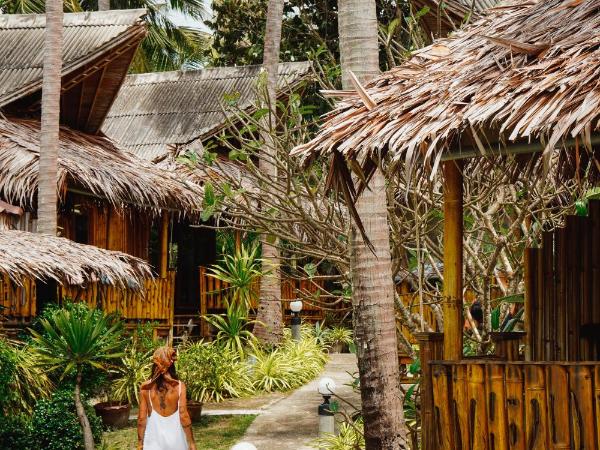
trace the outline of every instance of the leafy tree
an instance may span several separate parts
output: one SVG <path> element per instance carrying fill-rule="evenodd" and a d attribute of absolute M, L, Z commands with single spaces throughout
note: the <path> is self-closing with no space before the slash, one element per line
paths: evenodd
<path fill-rule="evenodd" d="M 169 0 L 167 4 L 145 0 L 111 0 L 111 9 L 126 9 L 145 8 L 147 12 L 148 33 L 135 56 L 131 68 L 131 72 L 142 72 L 176 70 L 184 66 L 198 66 L 203 60 L 203 53 L 207 44 L 207 37 L 205 33 L 195 28 L 181 26 L 177 26 L 167 14 L 169 10 L 180 12 L 192 19 L 201 20 L 205 17 L 206 9 L 203 0 Z M 0 13 L 43 13 L 45 9 L 45 0 L 0 0 Z M 97 0 L 63 0 L 65 12 L 94 11 L 98 9 Z"/>
<path fill-rule="evenodd" d="M 107 315 L 100 315 L 94 310 L 88 310 L 78 314 L 63 308 L 53 313 L 50 319 L 44 319 L 40 321 L 43 328 L 43 334 L 32 329 L 34 348 L 40 359 L 40 363 L 52 371 L 57 370 L 61 372 L 61 379 L 68 375 L 75 374 L 74 398 L 77 414 L 83 433 L 84 441 L 86 450 L 94 450 L 94 441 L 91 427 L 81 397 L 82 372 L 86 368 L 106 369 L 109 362 L 122 356 L 121 349 L 121 323 L 116 321 L 113 324 Z"/>

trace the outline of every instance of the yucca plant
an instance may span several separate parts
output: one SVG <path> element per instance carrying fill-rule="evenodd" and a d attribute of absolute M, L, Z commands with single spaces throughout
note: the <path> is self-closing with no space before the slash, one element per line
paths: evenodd
<path fill-rule="evenodd" d="M 76 314 L 68 310 L 60 309 L 53 312 L 49 319 L 42 319 L 40 323 L 43 329 L 42 333 L 30 329 L 33 336 L 33 349 L 38 356 L 41 364 L 50 371 L 59 371 L 61 379 L 68 375 L 75 374 L 74 398 L 78 418 L 82 428 L 86 450 L 94 450 L 94 440 L 89 420 L 86 414 L 81 398 L 82 373 L 85 367 L 107 370 L 110 362 L 123 356 L 121 340 L 122 328 L 120 322 L 113 322 L 109 317 L 94 310 L 89 309 Z"/>
<path fill-rule="evenodd" d="M 350 329 L 340 326 L 330 328 L 325 331 L 325 344 L 330 347 L 334 347 L 338 346 L 349 345 L 353 343 L 353 333 Z"/>
<path fill-rule="evenodd" d="M 247 319 L 247 309 L 239 303 L 227 302 L 227 310 L 226 314 L 210 314 L 204 315 L 204 319 L 217 330 L 216 341 L 221 346 L 237 355 L 239 359 L 243 359 L 245 355 L 245 350 L 247 346 L 255 341 L 255 337 L 248 328 L 255 322 Z"/>
<path fill-rule="evenodd" d="M 246 311 L 252 309 L 258 300 L 258 283 L 261 277 L 266 274 L 262 271 L 263 263 L 259 256 L 259 245 L 254 245 L 249 248 L 243 245 L 232 255 L 225 255 L 219 263 L 214 265 L 209 268 L 209 276 L 217 279 L 227 284 L 226 296 L 231 304 L 237 304 L 245 307 Z"/>

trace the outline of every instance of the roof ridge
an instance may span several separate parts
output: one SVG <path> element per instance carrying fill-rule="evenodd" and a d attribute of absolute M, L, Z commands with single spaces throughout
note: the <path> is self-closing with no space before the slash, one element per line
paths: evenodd
<path fill-rule="evenodd" d="M 117 26 L 132 22 L 136 19 L 140 19 L 147 13 L 146 9 L 126 9 L 124 10 L 94 11 L 69 13 L 64 14 L 63 24 L 65 27 L 80 26 Z M 45 14 L 0 14 L 0 29 L 22 29 L 41 28 L 45 27 L 46 18 Z"/>

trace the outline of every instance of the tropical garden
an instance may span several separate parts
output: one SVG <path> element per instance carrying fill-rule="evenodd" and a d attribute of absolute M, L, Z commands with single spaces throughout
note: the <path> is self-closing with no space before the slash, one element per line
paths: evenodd
<path fill-rule="evenodd" d="M 201 227 L 219 228 L 220 261 L 210 267 L 209 276 L 226 284 L 224 312 L 202 314 L 212 333 L 207 339 L 191 335 L 168 343 L 177 345 L 176 371 L 187 387 L 190 412 L 197 408 L 196 435 L 204 436 L 203 448 L 226 449 L 240 440 L 256 416 L 201 416 L 203 406 L 279 392 L 286 395 L 320 377 L 335 349 L 355 353 L 357 372 L 349 374 L 360 405 L 336 397 L 330 406 L 337 422 L 335 433 L 323 433 L 311 443 L 315 448 L 347 450 L 462 448 L 489 448 L 487 433 L 478 428 L 490 415 L 490 430 L 521 439 L 516 431 L 496 431 L 493 413 L 477 410 L 473 399 L 462 412 L 455 405 L 479 390 L 496 395 L 494 380 L 435 391 L 429 360 L 480 361 L 481 374 L 501 358 L 532 362 L 533 341 L 519 341 L 508 358 L 497 336 L 519 340 L 534 321 L 546 327 L 538 347 L 553 349 L 553 334 L 595 336 L 595 322 L 582 320 L 580 332 L 552 328 L 571 306 L 548 313 L 527 308 L 533 292 L 544 292 L 544 279 L 557 283 L 557 294 L 538 294 L 549 303 L 582 282 L 581 297 L 600 292 L 582 267 L 597 267 L 595 253 L 576 261 L 587 250 L 575 234 L 552 240 L 570 222 L 598 220 L 599 178 L 591 120 L 550 141 L 532 131 L 558 118 L 559 113 L 530 124 L 533 113 L 547 113 L 558 100 L 537 106 L 522 117 L 511 114 L 535 100 L 525 98 L 496 121 L 493 116 L 482 132 L 477 113 L 500 110 L 512 94 L 499 93 L 492 107 L 478 109 L 457 128 L 469 135 L 468 147 L 436 146 L 446 128 L 428 131 L 430 122 L 463 117 L 463 112 L 438 111 L 433 87 L 446 82 L 450 93 L 462 80 L 460 54 L 476 69 L 485 56 L 493 69 L 503 73 L 556 54 L 550 50 L 553 40 L 526 43 L 482 35 L 477 27 L 487 26 L 478 2 L 435 2 L 368 0 L 296 0 L 131 2 L 15 1 L 0 0 L 2 14 L 46 13 L 41 147 L 38 194 L 38 231 L 57 235 L 57 172 L 63 12 L 146 8 L 147 35 L 133 58 L 131 73 L 257 64 L 263 69 L 254 86 L 256 100 L 252 108 L 240 107 L 235 91 L 222 100 L 227 126 L 198 147 L 181 149 L 177 156 L 177 174 L 215 169 L 220 176 L 202 182 Z M 165 342 L 155 336 L 152 322 L 128 324 L 119 316 L 75 302 L 49 306 L 17 336 L 0 336 L 0 449 L 53 449 L 134 448 L 137 439 L 129 415 L 135 416 L 140 384 L 151 377 L 151 354 Z M 282 314 L 281 280 L 284 275 L 317 284 L 319 293 L 297 292 L 299 298 L 324 310 L 325 322 L 304 323 L 295 337 Z M 298 86 L 278 85 L 279 62 L 310 60 L 312 77 Z M 567 113 L 557 128 L 564 131 L 570 118 L 598 117 L 597 89 L 569 96 L 569 100 L 585 98 L 583 111 Z M 527 128 L 510 154 L 495 149 L 505 140 L 491 137 L 510 126 Z M 546 413 L 520 409 L 520 417 L 536 417 L 528 448 L 544 448 L 536 434 L 546 429 Z M 562 404 L 581 431 L 576 385 Z M 467 105 L 484 90 L 461 86 L 465 90 L 448 102 L 454 107 Z M 443 353 L 425 352 L 423 336 L 443 334 Z M 388 128 L 414 114 L 425 121 L 395 130 Z M 101 407 L 121 409 L 121 421 L 109 423 Z M 586 1 L 552 2 L 561 11 L 586 5 Z M 553 252 L 565 251 L 545 272 L 541 261 Z M 452 411 L 441 410 L 438 400 L 456 394 Z M 463 439 L 443 442 L 442 423 Z M 539 142 L 538 157 L 525 158 L 534 135 Z M 532 247 L 548 249 L 535 266 L 530 259 Z M 574 352 L 596 351 L 593 344 L 569 344 Z M 544 385 L 519 385 L 520 392 L 542 392 Z M 447 382 L 460 380 L 460 370 L 449 365 Z M 174 24 L 173 10 L 197 26 Z M 554 409 L 554 394 L 533 399 Z M 395 85 L 417 83 L 420 76 L 431 91 L 418 84 L 405 91 Z M 586 17 L 590 21 L 599 16 L 597 4 Z M 543 91 L 557 95 L 568 88 L 561 86 Z M 540 379 L 519 374 L 521 384 Z M 551 380 L 553 367 L 538 377 Z M 244 172 L 226 170 L 231 161 Z M 450 40 L 431 41 L 453 31 Z M 571 153 L 554 151 L 559 142 Z M 491 411 L 496 401 L 482 399 Z M 467 447 L 479 438 L 485 445 Z M 566 272 L 569 282 L 553 274 Z M 503 19 L 502 7 L 492 13 Z M 597 237 L 588 242 L 596 250 Z"/>

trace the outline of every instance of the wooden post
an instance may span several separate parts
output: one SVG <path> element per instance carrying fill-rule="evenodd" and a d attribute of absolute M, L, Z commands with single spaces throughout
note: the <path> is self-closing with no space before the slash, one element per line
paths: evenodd
<path fill-rule="evenodd" d="M 420 382 L 421 396 L 422 425 L 421 430 L 422 435 L 421 450 L 436 450 L 434 414 L 433 388 L 432 371 L 430 361 L 440 359 L 442 355 L 443 337 L 442 333 L 429 332 L 415 333 L 419 346 L 419 355 L 421 366 L 421 378 Z"/>
<path fill-rule="evenodd" d="M 169 217 L 169 213 L 164 211 L 161 217 L 160 238 L 161 249 L 160 258 L 160 278 L 166 278 L 168 271 L 168 246 Z"/>
<path fill-rule="evenodd" d="M 534 279 L 536 272 L 537 257 L 533 255 L 534 249 L 526 247 L 524 255 L 524 270 L 525 322 L 526 337 L 525 356 L 525 361 L 533 361 L 536 355 L 535 350 L 535 340 L 534 338 L 536 330 L 535 322 L 536 298 L 535 288 L 536 286 Z"/>
<path fill-rule="evenodd" d="M 443 289 L 444 301 L 443 305 L 444 325 L 444 360 L 456 360 L 462 359 L 463 349 L 463 292 L 463 178 L 460 162 L 456 161 L 447 161 L 443 163 L 444 179 L 444 230 L 443 241 L 444 285 Z"/>

